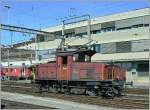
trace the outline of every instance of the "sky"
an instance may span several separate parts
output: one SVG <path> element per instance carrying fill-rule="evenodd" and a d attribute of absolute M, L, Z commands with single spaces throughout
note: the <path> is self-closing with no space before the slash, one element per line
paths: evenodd
<path fill-rule="evenodd" d="M 79 16 L 85 14 L 90 14 L 92 18 L 117 13 L 125 12 L 131 10 L 143 8 L 148 7 L 148 0 L 3 0 L 3 1 L 1 5 L 2 19 L 2 23 L 4 24 L 8 24 L 18 26 L 22 26 L 30 28 L 37 29 L 45 28 L 55 26 L 60 24 L 61 22 L 60 23 L 61 18 L 72 16 L 74 15 Z M 23 34 L 13 33 L 13 43 L 24 41 L 32 37 L 31 35 Z M 9 45 L 10 43 L 10 32 L 8 31 L 2 31 L 2 41 L 1 39 L 2 44 Z M 9 10 L 4 6 L 9 5 L 11 8 Z"/>

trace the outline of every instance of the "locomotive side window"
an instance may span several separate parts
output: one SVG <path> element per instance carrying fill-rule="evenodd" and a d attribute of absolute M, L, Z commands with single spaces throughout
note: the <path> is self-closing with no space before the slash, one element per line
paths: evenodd
<path fill-rule="evenodd" d="M 86 55 L 85 56 L 85 62 L 89 62 L 90 60 L 90 56 Z"/>
<path fill-rule="evenodd" d="M 78 61 L 78 55 L 80 54 L 74 54 L 73 57 L 73 61 L 76 62 Z"/>
<path fill-rule="evenodd" d="M 67 56 L 62 56 L 62 63 L 63 65 L 67 65 Z"/>

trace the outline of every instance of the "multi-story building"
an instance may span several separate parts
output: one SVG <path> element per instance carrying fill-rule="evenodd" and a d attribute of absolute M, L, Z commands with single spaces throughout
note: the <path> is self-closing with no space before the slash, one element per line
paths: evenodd
<path fill-rule="evenodd" d="M 133 81 L 135 86 L 136 85 L 148 86 L 149 78 L 149 31 L 150 15 L 148 7 L 143 9 L 134 10 L 127 12 L 119 13 L 111 15 L 103 16 L 91 19 L 91 39 L 93 40 L 93 44 L 92 48 L 95 49 L 97 53 L 92 57 L 92 61 L 95 62 L 101 62 L 105 63 L 109 62 L 113 62 L 118 65 L 122 67 L 127 69 L 127 81 Z M 86 43 L 88 42 L 87 29 L 87 21 L 84 21 L 76 23 L 72 24 L 69 24 L 65 26 L 65 30 L 66 44 L 74 46 L 87 44 Z M 38 56 L 40 56 L 40 61 L 45 61 L 54 60 L 55 58 L 55 52 L 56 48 L 58 48 L 61 42 L 61 39 L 57 39 L 52 41 L 49 37 L 38 36 L 38 42 L 36 43 L 32 43 L 28 44 L 28 49 L 29 48 L 32 49 L 36 47 L 37 50 L 38 48 Z M 58 26 L 52 27 L 44 29 L 42 30 L 47 31 L 61 36 L 62 30 L 62 26 L 60 25 Z M 20 46 L 16 48 L 26 48 L 27 46 Z"/>

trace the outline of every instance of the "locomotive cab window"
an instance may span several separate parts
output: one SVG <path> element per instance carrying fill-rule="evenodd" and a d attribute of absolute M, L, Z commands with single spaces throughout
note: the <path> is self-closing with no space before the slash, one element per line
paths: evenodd
<path fill-rule="evenodd" d="M 79 54 L 78 60 L 80 61 L 78 62 L 85 62 L 85 55 L 83 54 Z"/>
<path fill-rule="evenodd" d="M 78 61 L 78 54 L 74 54 L 73 57 L 73 61 L 76 62 Z"/>
<path fill-rule="evenodd" d="M 90 62 L 91 57 L 87 55 L 83 54 L 74 54 L 73 57 L 73 61 L 76 62 Z"/>
<path fill-rule="evenodd" d="M 63 65 L 67 65 L 67 56 L 62 56 L 62 63 Z"/>
<path fill-rule="evenodd" d="M 85 62 L 90 62 L 91 57 L 87 55 L 85 55 Z"/>

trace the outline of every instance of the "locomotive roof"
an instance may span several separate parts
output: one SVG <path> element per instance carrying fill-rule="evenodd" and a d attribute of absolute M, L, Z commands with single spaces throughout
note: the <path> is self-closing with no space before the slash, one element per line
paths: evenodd
<path fill-rule="evenodd" d="M 97 52 L 93 50 L 76 50 L 74 51 L 60 51 L 56 52 L 56 55 L 59 56 L 66 56 L 76 54 L 76 53 L 83 54 L 87 55 L 92 56 Z"/>

